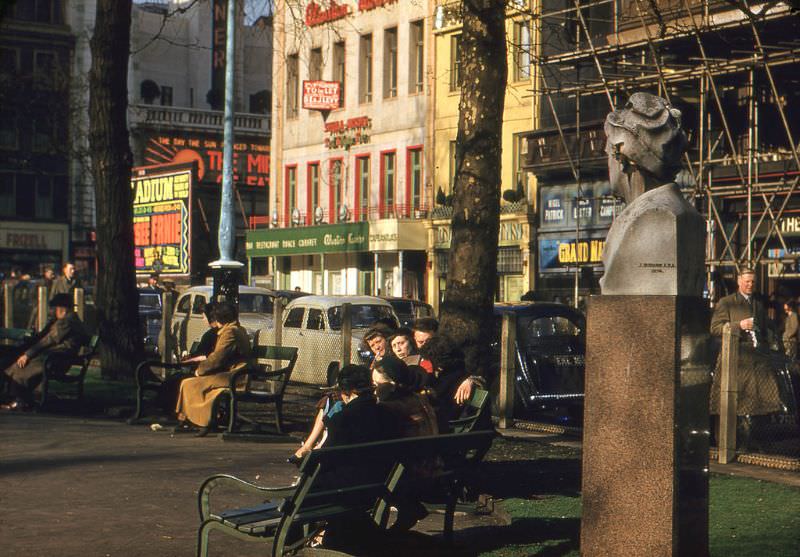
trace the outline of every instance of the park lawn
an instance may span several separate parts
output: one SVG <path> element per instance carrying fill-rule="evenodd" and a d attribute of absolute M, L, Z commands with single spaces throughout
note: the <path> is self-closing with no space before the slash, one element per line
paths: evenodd
<path fill-rule="evenodd" d="M 710 554 L 715 557 L 797 557 L 800 552 L 800 489 L 747 478 L 713 474 L 710 481 Z M 513 520 L 509 530 L 510 543 L 504 547 L 480 554 L 487 557 L 520 557 L 525 556 L 578 557 L 578 530 L 574 527 L 580 516 L 580 498 L 575 496 L 554 495 L 539 499 L 508 499 L 502 504 Z M 530 528 L 544 528 L 546 533 L 533 533 Z M 527 538 L 541 538 L 532 543 L 519 543 Z"/>

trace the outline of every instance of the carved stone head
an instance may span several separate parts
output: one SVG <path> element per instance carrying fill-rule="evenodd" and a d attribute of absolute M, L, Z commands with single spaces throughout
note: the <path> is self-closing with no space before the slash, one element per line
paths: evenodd
<path fill-rule="evenodd" d="M 673 107 L 663 98 L 644 92 L 633 93 L 623 108 L 613 111 L 607 116 L 604 128 L 607 138 L 606 150 L 608 154 L 610 179 L 614 191 L 620 194 L 629 202 L 645 191 L 674 180 L 681 166 L 681 158 L 688 142 L 681 128 L 681 112 Z"/>

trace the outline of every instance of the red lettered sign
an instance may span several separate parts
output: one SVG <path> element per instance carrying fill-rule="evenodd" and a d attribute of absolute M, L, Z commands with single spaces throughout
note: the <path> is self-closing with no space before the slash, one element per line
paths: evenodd
<path fill-rule="evenodd" d="M 303 81 L 302 108 L 310 110 L 331 110 L 339 108 L 340 94 L 341 89 L 339 81 Z"/>

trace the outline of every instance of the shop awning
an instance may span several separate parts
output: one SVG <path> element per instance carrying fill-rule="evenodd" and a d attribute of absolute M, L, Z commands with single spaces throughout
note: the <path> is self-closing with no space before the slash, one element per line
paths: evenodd
<path fill-rule="evenodd" d="M 369 224 L 365 222 L 311 226 L 257 230 L 248 231 L 246 239 L 246 251 L 247 257 L 265 257 L 289 255 L 356 252 L 367 251 L 369 247 Z"/>

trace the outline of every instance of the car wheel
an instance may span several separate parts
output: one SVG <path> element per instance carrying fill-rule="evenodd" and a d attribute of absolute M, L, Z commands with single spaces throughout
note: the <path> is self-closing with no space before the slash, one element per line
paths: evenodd
<path fill-rule="evenodd" d="M 339 364 L 336 362 L 331 362 L 328 367 L 327 370 L 326 385 L 330 387 L 335 385 L 337 380 L 339 368 Z"/>

